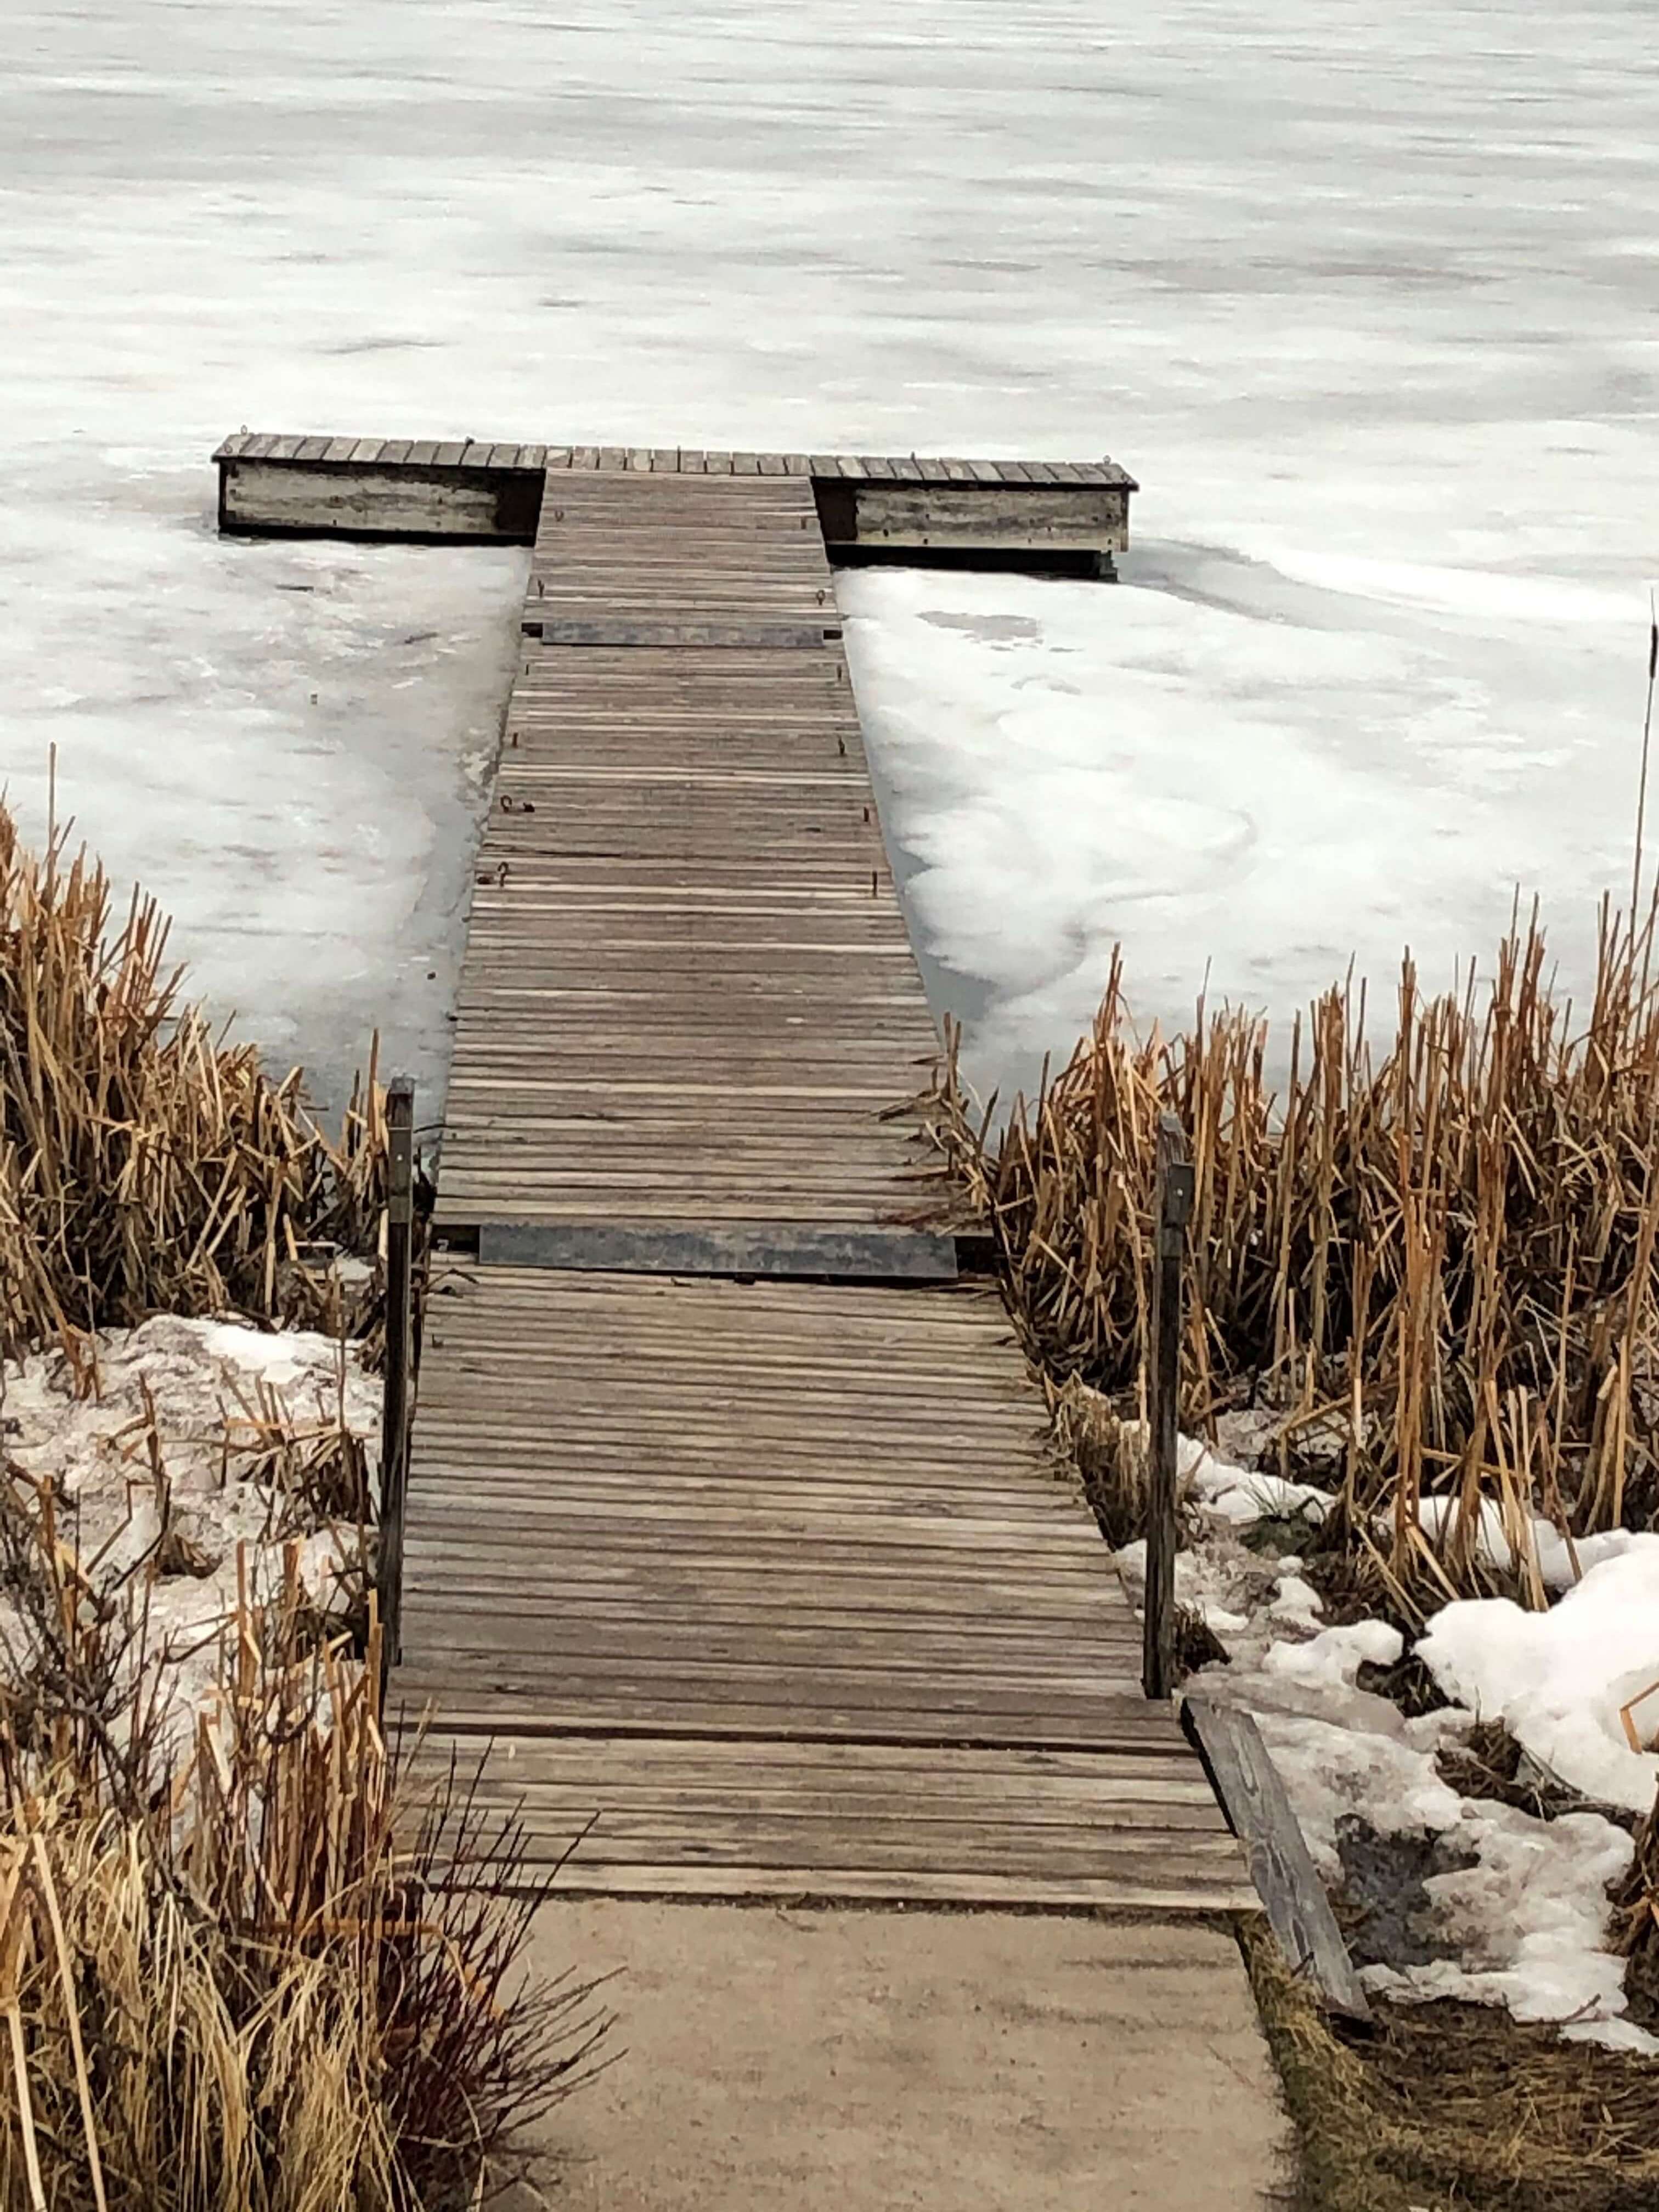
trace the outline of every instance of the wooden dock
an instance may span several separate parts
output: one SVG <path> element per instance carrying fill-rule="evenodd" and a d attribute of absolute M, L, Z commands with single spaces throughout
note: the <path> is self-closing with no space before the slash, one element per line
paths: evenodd
<path fill-rule="evenodd" d="M 937 1162 L 896 1106 L 919 1090 L 938 1045 L 890 878 L 839 632 L 819 495 L 810 470 L 690 467 L 547 468 L 498 787 L 479 853 L 439 1179 L 440 1278 L 428 1311 L 407 1507 L 402 1657 L 392 1698 L 433 1717 L 427 1760 L 494 1751 L 482 1789 L 487 1803 L 521 1804 L 538 1860 L 568 1859 L 562 1886 L 585 1893 L 779 1896 L 1205 1911 L 1255 1903 L 1242 1855 L 1171 1711 L 1140 1695 L 1139 1632 L 1086 1506 L 1046 1454 L 1042 1410 L 993 1285 L 959 1275 L 953 1240 L 908 1224 Z"/>
<path fill-rule="evenodd" d="M 766 453 L 522 444 L 489 441 L 427 441 L 266 435 L 239 432 L 217 448 L 220 529 L 229 534 L 337 536 L 373 539 L 534 543 L 544 490 L 598 477 L 790 479 L 810 487 L 824 544 L 837 562 L 927 559 L 970 566 L 1035 567 L 1109 578 L 1128 541 L 1128 509 L 1135 479 L 1111 459 L 1077 462 Z"/>

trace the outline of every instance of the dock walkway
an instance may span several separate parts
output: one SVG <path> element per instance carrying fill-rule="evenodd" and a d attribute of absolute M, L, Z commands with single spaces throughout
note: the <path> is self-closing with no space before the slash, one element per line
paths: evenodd
<path fill-rule="evenodd" d="M 895 1106 L 919 1091 L 938 1046 L 884 850 L 833 595 L 837 484 L 899 489 L 913 504 L 866 508 L 868 527 L 972 529 L 976 495 L 1003 532 L 1010 480 L 981 464 L 850 466 L 794 457 L 715 457 L 479 447 L 508 519 L 523 516 L 526 450 L 544 463 L 524 628 L 498 785 L 479 854 L 441 1162 L 437 1230 L 450 1250 L 428 1309 L 408 1498 L 402 1652 L 392 1699 L 433 1717 L 426 1757 L 468 1760 L 493 1740 L 485 1800 L 522 1806 L 537 1858 L 568 1860 L 561 1887 L 600 1895 L 774 1896 L 1209 1911 L 1255 1904 L 1241 1854 L 1171 1712 L 1140 1695 L 1138 1629 L 1085 1504 L 1046 1455 L 1042 1413 L 994 1287 L 959 1277 L 953 1241 L 906 1224 L 938 1162 Z M 1098 499 L 1127 500 L 1121 470 L 1092 483 L 1024 464 L 1029 529 L 1098 532 Z M 431 485 L 386 491 L 397 534 L 439 514 Z M 304 458 L 279 452 L 281 526 L 302 526 Z M 326 528 L 368 527 L 336 480 L 325 487 Z"/>

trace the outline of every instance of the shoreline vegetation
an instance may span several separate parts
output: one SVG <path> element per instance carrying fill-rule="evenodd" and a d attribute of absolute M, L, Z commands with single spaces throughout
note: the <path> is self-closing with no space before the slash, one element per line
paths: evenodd
<path fill-rule="evenodd" d="M 957 1194 L 917 1217 L 990 1238 L 1012 1321 L 1048 1401 L 1058 1460 L 1080 1479 L 1133 1596 L 1142 1556 L 1156 1128 L 1170 1110 L 1187 1133 L 1197 1185 L 1184 1264 L 1182 1672 L 1256 1707 L 1303 1809 L 1331 1827 L 1322 1870 L 1349 1929 L 1388 1927 L 1399 1957 L 1419 1964 L 1413 2002 L 1383 1973 L 1371 2037 L 1329 2023 L 1266 1936 L 1249 1935 L 1246 1955 L 1300 2135 L 1307 2212 L 1400 2212 L 1430 2205 L 1633 2212 L 1659 2191 L 1659 2060 L 1510 2016 L 1502 2004 L 1425 1999 L 1436 1974 L 1457 1989 L 1492 1960 L 1491 1930 L 1452 1928 L 1471 1854 L 1441 1848 L 1461 1831 L 1495 1836 L 1517 1865 L 1508 1901 L 1520 1921 L 1552 1842 L 1607 1835 L 1624 1870 L 1587 1902 L 1632 2022 L 1659 2028 L 1659 1819 L 1599 1804 L 1568 1785 L 1490 1716 L 1463 1711 L 1434 1676 L 1436 1620 L 1487 1625 L 1564 1608 L 1590 1565 L 1659 1543 L 1659 994 L 1652 973 L 1655 914 L 1635 930 L 1603 904 L 1594 988 L 1580 1009 L 1553 995 L 1539 917 L 1513 922 L 1488 975 L 1433 997 L 1405 961 L 1390 1022 L 1370 1022 L 1364 989 L 1334 988 L 1296 1024 L 1283 1092 L 1269 1092 L 1264 1022 L 1201 1004 L 1187 1034 L 1136 1036 L 1120 959 L 1090 1036 L 1002 1127 L 960 1087 L 953 1031 L 927 1111 Z M 1370 1747 L 1440 1785 L 1444 1807 L 1422 1825 L 1340 1776 L 1345 1741 L 1350 1762 Z M 1645 1755 L 1659 1731 L 1659 1698 L 1639 1698 L 1604 1722 Z M 1659 1617 L 1646 1670 L 1659 1679 Z"/>
<path fill-rule="evenodd" d="M 0 809 L 0 1952 L 1 2204 L 199 2212 L 232 2202 L 288 2212 L 463 2205 L 508 2172 L 513 2136 L 608 2062 L 611 2021 L 593 1983 L 525 1981 L 529 1923 L 552 1885 L 525 1869 L 515 1827 L 480 1815 L 459 1773 L 424 1804 L 404 1797 L 403 1747 L 382 1728 L 374 1577 L 386 1171 L 385 1099 L 372 1059 L 336 1138 L 313 1121 L 297 1073 L 277 1083 L 182 1001 L 157 908 L 137 896 L 115 928 L 108 881 L 55 827 L 36 858 Z M 1659 2029 L 1659 1824 L 1565 1786 L 1501 1721 L 1441 1729 L 1431 1624 L 1457 1603 L 1543 1615 L 1659 1519 L 1659 994 L 1649 975 L 1652 936 L 1603 911 L 1595 988 L 1578 1015 L 1551 996 L 1537 919 L 1507 936 L 1489 984 L 1425 999 L 1407 963 L 1391 1036 L 1372 1056 L 1362 993 L 1333 990 L 1297 1028 L 1286 1093 L 1267 1094 L 1262 1024 L 1224 1008 L 1172 1040 L 1133 1035 L 1121 966 L 1074 1059 L 996 1138 L 957 1085 L 953 1036 L 926 1121 L 954 1189 L 951 1224 L 988 1234 L 1064 1461 L 1079 1474 L 1132 1590 L 1142 1488 L 1154 1133 L 1161 1110 L 1180 1115 L 1197 1169 L 1184 1350 L 1186 1668 L 1316 1689 L 1382 1704 L 1463 1807 L 1496 1807 L 1510 1823 L 1617 1820 L 1624 1840 L 1599 1940 L 1622 1960 L 1630 2021 Z M 1244 1951 L 1302 2142 L 1301 2200 L 1310 2212 L 1405 2212 L 1421 2205 L 1632 2212 L 1659 2186 L 1659 2061 L 1471 2002 L 1379 1995 L 1371 2038 L 1334 2028 L 1264 1936 L 1246 1930 Z M 1379 1892 L 1344 1883 L 1398 1837 L 1340 1823 L 1334 1900 L 1350 1930 L 1376 1928 Z M 1385 1866 L 1383 1905 L 1433 1905 L 1432 1848 L 1413 1875 Z"/>
<path fill-rule="evenodd" d="M 0 2205 L 108 2212 L 403 2212 L 470 2203 L 510 2169 L 512 2136 L 605 2063 L 608 2019 L 593 1984 L 526 1980 L 525 1947 L 550 1881 L 524 1867 L 515 1826 L 478 1811 L 465 1774 L 419 1798 L 404 1787 L 407 1746 L 382 1728 L 374 1572 L 386 1173 L 385 1098 L 371 1063 L 334 1139 L 312 1119 L 297 1073 L 278 1083 L 181 1000 L 157 908 L 137 895 L 116 928 L 107 878 L 54 823 L 42 855 L 26 851 L 0 802 Z"/>

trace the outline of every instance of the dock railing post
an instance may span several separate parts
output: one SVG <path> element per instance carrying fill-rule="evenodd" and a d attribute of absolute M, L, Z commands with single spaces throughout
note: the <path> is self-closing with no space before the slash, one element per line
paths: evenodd
<path fill-rule="evenodd" d="M 1176 1116 L 1166 1112 L 1160 1116 L 1156 1153 L 1155 1241 L 1148 1396 L 1149 1437 L 1143 1686 L 1148 1698 L 1168 1698 L 1175 1686 L 1175 1565 L 1177 1540 L 1177 1460 L 1182 1268 L 1185 1230 L 1192 1211 L 1194 1182 L 1184 1134 Z"/>
<path fill-rule="evenodd" d="M 388 1161 L 385 1330 L 386 1347 L 381 1460 L 380 1510 L 376 1580 L 382 1632 L 382 1674 L 401 1658 L 401 1609 L 404 1512 L 409 1435 L 410 1386 L 413 1346 L 412 1286 L 414 1090 L 410 1078 L 398 1078 L 389 1086 L 386 1106 Z"/>

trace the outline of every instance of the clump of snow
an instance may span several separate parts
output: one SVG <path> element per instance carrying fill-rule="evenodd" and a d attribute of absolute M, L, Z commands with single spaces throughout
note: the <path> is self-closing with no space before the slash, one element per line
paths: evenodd
<path fill-rule="evenodd" d="M 143 1608 L 146 1649 L 164 1674 L 176 1732 L 214 1702 L 220 1683 L 219 1642 L 244 1592 L 253 1605 L 268 1604 L 283 1587 L 292 1540 L 300 1589 L 326 1614 L 360 1557 L 359 1529 L 315 1522 L 304 1502 L 238 1471 L 260 1463 L 256 1446 L 276 1429 L 299 1439 L 345 1429 L 363 1448 L 373 1483 L 381 1407 L 380 1383 L 362 1370 L 356 1348 L 311 1332 L 267 1333 L 240 1322 L 160 1316 L 136 1328 L 98 1336 L 82 1379 L 61 1352 L 40 1352 L 5 1366 L 0 1437 L 14 1480 L 53 1486 L 60 1534 L 93 1585 Z M 15 1606 L 0 1605 L 0 1657 L 22 1649 L 22 1620 Z M 164 1572 L 163 1534 L 176 1542 L 178 1570 Z"/>
<path fill-rule="evenodd" d="M 1659 1755 L 1631 1747 L 1620 1709 L 1659 1685 L 1659 1535 L 1632 1535 L 1621 1551 L 1604 1558 L 1545 1613 L 1527 1612 L 1507 1599 L 1459 1601 L 1436 1613 L 1417 1649 L 1443 1692 L 1485 1717 L 1501 1718 L 1529 1753 L 1559 1778 L 1590 1798 L 1645 1814 L 1659 1792 Z M 1650 1698 L 1632 1717 L 1649 1721 L 1645 1741 L 1651 1741 L 1659 1701 Z"/>
<path fill-rule="evenodd" d="M 1360 1664 L 1392 1665 L 1401 1656 L 1404 1639 L 1398 1629 L 1378 1620 L 1366 1620 L 1352 1625 L 1323 1630 L 1304 1643 L 1276 1642 L 1264 1654 L 1263 1665 L 1267 1673 L 1305 1682 L 1353 1686 Z M 1270 1609 L 1276 1618 L 1283 1610 L 1278 1602 Z"/>
<path fill-rule="evenodd" d="M 1289 1518 L 1299 1516 L 1316 1522 L 1323 1521 L 1332 1504 L 1329 1493 L 1311 1484 L 1291 1480 L 1265 1470 L 1251 1470 L 1229 1463 L 1194 1440 L 1182 1439 L 1182 1470 L 1191 1497 L 1206 1510 L 1243 1527 L 1267 1517 Z"/>
<path fill-rule="evenodd" d="M 168 1489 L 176 1507 L 208 1525 L 221 1521 L 233 1542 L 264 1496 L 240 1498 L 234 1473 L 237 1444 L 249 1443 L 260 1407 L 259 1385 L 275 1392 L 275 1409 L 296 1428 L 331 1427 L 339 1419 L 373 1451 L 378 1433 L 381 1386 L 363 1372 L 355 1351 L 319 1333 L 263 1331 L 240 1323 L 160 1316 L 134 1329 L 106 1333 L 94 1340 L 92 1390 L 82 1395 L 70 1363 L 57 1351 L 40 1353 L 6 1366 L 3 1444 L 10 1458 L 36 1480 L 51 1478 L 58 1497 L 78 1515 L 82 1550 L 90 1555 L 128 1518 L 142 1516 L 154 1487 L 148 1431 L 152 1407 Z"/>
<path fill-rule="evenodd" d="M 1553 1592 L 1568 1591 L 1592 1566 L 1625 1553 L 1643 1539 L 1629 1530 L 1615 1529 L 1568 1540 L 1551 1522 L 1540 1516 L 1530 1516 L 1530 1542 L 1545 1589 Z M 1489 1498 L 1481 1501 L 1474 1544 L 1477 1557 L 1506 1572 L 1520 1572 L 1527 1563 L 1512 1541 L 1498 1503 Z M 1437 1494 L 1419 1500 L 1419 1523 L 1432 1539 L 1442 1541 L 1453 1524 L 1459 1505 L 1455 1498 Z"/>
<path fill-rule="evenodd" d="M 1437 1960 L 1401 1972 L 1382 1966 L 1364 1970 L 1367 1985 L 1377 1991 L 1417 1999 L 1440 1996 L 1504 2004 L 1520 2021 L 1565 2022 L 1584 2034 L 1607 2030 L 1622 2046 L 1659 2055 L 1659 2041 L 1625 2017 L 1624 1960 L 1604 1949 L 1607 1885 L 1628 1866 L 1632 1846 L 1624 1831 L 1595 1813 L 1569 1814 L 1546 1823 L 1505 1804 L 1479 1801 L 1462 1803 L 1455 1820 L 1431 1823 L 1453 1832 L 1479 1854 L 1474 1866 L 1431 1877 L 1424 1887 L 1436 1901 L 1442 1931 L 1459 1946 L 1456 1960 Z"/>
<path fill-rule="evenodd" d="M 1320 1601 L 1296 1553 L 1255 1550 L 1240 1540 L 1243 1516 L 1201 1515 L 1200 1539 L 1176 1559 L 1176 1595 L 1224 1640 L 1230 1662 L 1203 1668 L 1195 1679 L 1206 1692 L 1251 1711 L 1283 1780 L 1320 1876 L 1334 1890 L 1345 1881 L 1339 1838 L 1344 1820 L 1358 1820 L 1380 1838 L 1443 1837 L 1461 1866 L 1425 1881 L 1438 1945 L 1453 1955 L 1361 1970 L 1369 1988 L 1405 2000 L 1446 1996 L 1504 2005 L 1517 2019 L 1559 2022 L 1571 2034 L 1659 2056 L 1659 2041 L 1626 2017 L 1622 1960 L 1607 1949 L 1607 1884 L 1629 1864 L 1632 1846 L 1626 1831 L 1592 1809 L 1547 1821 L 1500 1802 L 1463 1797 L 1438 1773 L 1436 1753 L 1461 1741 L 1479 1711 L 1491 1717 L 1498 1709 L 1435 1668 L 1452 1705 L 1409 1717 L 1388 1697 L 1358 1685 L 1362 1666 L 1391 1667 L 1405 1650 L 1401 1632 L 1379 1620 L 1322 1626 Z M 1599 1689 L 1603 1722 L 1631 1672 L 1640 1672 L 1638 1623 L 1644 1606 L 1659 1677 L 1659 1590 L 1635 1581 L 1635 1564 L 1659 1550 L 1659 1539 L 1644 1539 L 1596 1570 L 1548 1615 L 1526 1615 L 1512 1606 L 1447 1607 L 1432 1626 L 1437 1638 L 1451 1619 L 1451 1643 L 1492 1666 L 1513 1647 L 1484 1628 L 1461 1628 L 1462 1620 L 1521 1623 L 1517 1642 L 1532 1657 L 1555 1648 L 1538 1630 L 1564 1614 L 1592 1622 L 1606 1594 L 1620 1627 L 1602 1647 L 1620 1655 Z M 1137 1541 L 1115 1555 L 1127 1590 L 1137 1604 L 1144 1595 L 1146 1545 Z M 1652 1765 L 1608 1742 L 1601 1723 L 1589 1731 L 1582 1716 L 1561 1720 L 1634 1768 Z M 1635 1797 L 1595 1788 L 1586 1793 L 1622 1805 Z M 1416 1647 L 1432 1663 L 1432 1638 Z"/>

